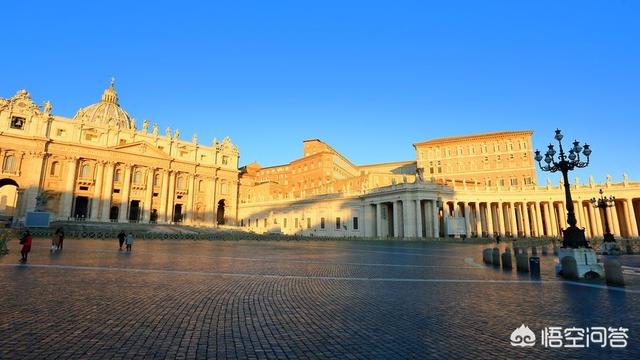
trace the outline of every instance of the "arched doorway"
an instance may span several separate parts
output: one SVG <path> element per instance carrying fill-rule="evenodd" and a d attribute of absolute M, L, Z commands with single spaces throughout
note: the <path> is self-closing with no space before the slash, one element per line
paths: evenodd
<path fill-rule="evenodd" d="M 225 200 L 223 199 L 218 202 L 217 213 L 217 224 L 220 225 L 224 225 L 225 223 Z"/>
<path fill-rule="evenodd" d="M 117 206 L 112 206 L 110 209 L 110 211 L 109 218 L 111 222 L 117 222 L 118 217 L 119 213 L 119 207 Z"/>
<path fill-rule="evenodd" d="M 182 209 L 182 204 L 176 204 L 175 203 L 174 208 L 173 222 L 178 223 L 178 222 L 182 222 L 183 218 Z"/>
<path fill-rule="evenodd" d="M 0 179 L 0 223 L 4 224 L 6 223 L 10 223 L 16 215 L 18 200 L 18 192 L 19 186 L 15 180 L 7 178 L 3 178 L 5 179 Z"/>

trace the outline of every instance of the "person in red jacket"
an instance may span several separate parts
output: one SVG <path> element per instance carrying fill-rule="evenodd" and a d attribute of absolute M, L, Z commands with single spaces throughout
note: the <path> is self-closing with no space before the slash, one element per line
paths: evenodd
<path fill-rule="evenodd" d="M 29 230 L 27 229 L 20 240 L 20 244 L 22 244 L 21 255 L 22 257 L 20 261 L 22 263 L 26 263 L 27 261 L 27 257 L 32 245 L 32 236 Z"/>

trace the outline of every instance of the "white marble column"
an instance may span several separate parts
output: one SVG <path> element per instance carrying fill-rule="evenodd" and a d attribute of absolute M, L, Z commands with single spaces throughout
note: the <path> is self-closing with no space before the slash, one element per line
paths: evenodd
<path fill-rule="evenodd" d="M 517 222 L 516 215 L 515 207 L 515 203 L 511 202 L 509 203 L 510 219 L 510 228 L 511 236 L 515 238 L 518 236 Z"/>
<path fill-rule="evenodd" d="M 152 209 L 153 189 L 153 183 L 155 172 L 155 168 L 149 167 L 147 170 L 147 176 L 146 187 L 145 200 L 142 221 L 144 223 L 150 223 L 150 217 Z"/>
<path fill-rule="evenodd" d="M 504 237 L 505 235 L 504 212 L 503 203 L 499 201 L 496 211 L 497 212 L 498 224 L 499 232 L 500 236 Z"/>
<path fill-rule="evenodd" d="M 66 220 L 71 216 L 71 212 L 73 207 L 73 198 L 76 180 L 77 167 L 79 158 L 75 157 L 68 160 L 65 169 L 63 169 L 62 173 L 66 174 L 64 190 L 64 193 L 62 194 L 58 213 L 61 219 Z"/>
<path fill-rule="evenodd" d="M 521 203 L 522 213 L 523 211 L 524 230 L 525 237 L 529 238 L 532 234 L 531 228 L 530 209 L 529 205 L 525 202 Z"/>
<path fill-rule="evenodd" d="M 105 166 L 106 168 L 106 174 L 105 174 L 102 192 L 101 198 L 102 206 L 102 210 L 100 216 L 101 221 L 108 222 L 109 220 L 111 205 L 111 201 L 113 189 L 114 172 L 115 162 L 107 162 Z"/>
<path fill-rule="evenodd" d="M 381 238 L 383 237 L 382 228 L 382 220 L 383 222 L 382 215 L 382 205 L 381 203 L 377 203 L 376 205 L 375 203 L 376 209 L 376 237 Z"/>
<path fill-rule="evenodd" d="M 125 168 L 123 182 L 123 188 L 121 194 L 120 207 L 118 221 L 121 222 L 128 222 L 129 199 L 131 184 L 132 164 L 125 164 Z"/>
<path fill-rule="evenodd" d="M 625 199 L 624 201 L 625 211 L 625 215 L 627 219 L 628 231 L 631 237 L 638 237 L 639 235 L 638 230 L 638 226 L 632 199 Z"/>
<path fill-rule="evenodd" d="M 96 164 L 96 168 L 97 168 L 93 195 L 91 200 L 90 219 L 92 221 L 99 221 L 99 212 L 101 200 L 102 187 L 104 174 L 104 168 L 105 164 L 104 161 L 98 161 Z"/>
<path fill-rule="evenodd" d="M 397 237 L 396 238 L 401 236 L 401 232 L 399 228 L 400 224 L 399 218 L 400 214 L 399 207 L 399 201 L 394 201 L 393 204 L 393 237 Z"/>
<path fill-rule="evenodd" d="M 170 171 L 167 196 L 166 218 L 166 222 L 169 223 L 173 222 L 174 205 L 175 197 L 175 192 L 176 172 L 174 171 Z"/>
<path fill-rule="evenodd" d="M 465 223 L 466 235 L 467 237 L 471 237 L 471 212 L 470 207 L 468 202 L 464 202 L 462 206 L 464 206 L 464 215 Z"/>
<path fill-rule="evenodd" d="M 415 213 L 416 217 L 416 237 L 418 238 L 422 238 L 423 229 L 422 218 L 423 220 L 422 209 L 422 205 L 420 200 L 414 200 L 415 204 L 414 204 L 416 211 Z"/>

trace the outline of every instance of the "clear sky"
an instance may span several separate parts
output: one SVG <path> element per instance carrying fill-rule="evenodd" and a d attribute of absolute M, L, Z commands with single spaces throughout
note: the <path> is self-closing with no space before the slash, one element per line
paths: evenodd
<path fill-rule="evenodd" d="M 640 2 L 616 0 L 604 1 L 303 1 L 230 1 L 153 3 L 115 0 L 41 3 L 11 1 L 2 3 L 2 41 L 0 45 L 0 97 L 10 97 L 19 89 L 27 88 L 38 103 L 51 99 L 56 114 L 72 117 L 77 109 L 97 101 L 113 75 L 122 105 L 140 124 L 145 117 L 165 128 L 179 129 L 186 140 L 196 131 L 202 144 L 228 135 L 241 149 L 241 165 L 255 160 L 264 165 L 285 163 L 301 155 L 303 138 L 321 138 L 357 164 L 414 159 L 413 143 L 431 138 L 501 130 L 533 129 L 535 146 L 542 148 L 552 140 L 554 128 L 561 127 L 568 137 L 592 143 L 592 166 L 572 173 L 585 181 L 590 173 L 600 182 L 608 173 L 619 181 L 623 172 L 640 181 Z M 541 184 L 548 175 L 539 175 Z"/>

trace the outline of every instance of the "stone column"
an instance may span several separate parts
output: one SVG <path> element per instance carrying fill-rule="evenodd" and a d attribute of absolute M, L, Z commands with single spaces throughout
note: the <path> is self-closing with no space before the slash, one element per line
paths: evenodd
<path fill-rule="evenodd" d="M 499 232 L 500 236 L 504 237 L 505 235 L 504 213 L 503 204 L 503 203 L 499 201 L 497 209 L 498 224 Z"/>
<path fill-rule="evenodd" d="M 419 200 L 415 200 L 414 203 L 416 211 L 415 213 L 416 217 L 416 237 L 418 238 L 422 238 L 423 229 L 422 224 L 423 215 L 422 214 L 422 208 L 421 201 Z"/>
<path fill-rule="evenodd" d="M 101 221 L 108 222 L 110 213 L 112 193 L 113 189 L 113 182 L 115 162 L 107 162 L 105 166 L 106 166 L 106 174 L 105 174 L 103 186 L 101 198 L 102 206 L 101 216 L 100 217 Z"/>
<path fill-rule="evenodd" d="M 435 238 L 439 238 L 440 236 L 440 230 L 439 213 L 437 205 L 437 200 L 431 200 L 431 212 L 433 224 L 432 225 L 433 233 L 433 237 Z"/>
<path fill-rule="evenodd" d="M 382 205 L 381 203 L 377 203 L 376 205 L 375 203 L 376 209 L 376 237 L 380 238 L 383 237 L 382 230 Z"/>
<path fill-rule="evenodd" d="M 598 231 L 598 232 L 602 237 L 604 235 L 605 231 L 603 220 L 603 216 L 607 216 L 607 211 L 603 211 L 599 208 L 595 208 L 597 209 L 594 209 L 594 213 L 596 224 Z"/>
<path fill-rule="evenodd" d="M 567 220 L 567 213 L 564 202 L 560 202 L 558 207 L 559 213 L 560 219 L 559 217 L 559 222 L 561 226 L 562 229 L 566 229 L 568 227 Z"/>
<path fill-rule="evenodd" d="M 548 203 L 548 208 L 550 212 L 550 217 L 551 223 L 550 221 L 551 229 L 551 236 L 557 236 L 558 234 L 558 229 L 556 211 L 554 203 L 552 201 Z"/>
<path fill-rule="evenodd" d="M 399 227 L 400 222 L 399 219 L 399 212 L 400 214 L 399 208 L 399 204 L 398 206 L 399 201 L 394 201 L 393 204 L 393 237 L 397 237 L 396 238 L 401 236 L 401 233 Z"/>
<path fill-rule="evenodd" d="M 176 172 L 171 170 L 169 177 L 167 197 L 166 218 L 166 222 L 169 223 L 173 222 L 173 216 L 175 196 L 175 186 Z"/>
<path fill-rule="evenodd" d="M 466 231 L 466 235 L 467 237 L 471 237 L 471 212 L 470 207 L 468 202 L 465 202 L 463 206 L 464 206 L 464 214 Z"/>
<path fill-rule="evenodd" d="M 536 212 L 536 219 L 538 235 L 539 237 L 543 237 L 544 235 L 543 224 L 541 212 L 541 207 L 539 202 L 534 203 L 534 204 Z"/>
<path fill-rule="evenodd" d="M 543 202 L 545 203 L 540 203 L 541 209 L 541 211 L 544 210 L 544 224 L 543 222 L 544 227 L 544 231 L 546 236 L 551 236 L 551 227 L 550 220 L 549 207 L 549 203 L 547 202 Z"/>
<path fill-rule="evenodd" d="M 588 208 L 588 213 L 590 224 L 590 228 L 592 229 L 591 233 L 591 237 L 596 237 L 600 236 L 597 225 L 596 224 L 594 210 L 595 210 L 592 206 Z"/>
<path fill-rule="evenodd" d="M 480 202 L 476 202 L 474 206 L 474 221 L 475 229 L 477 236 L 478 237 L 482 237 L 482 222 L 481 215 Z"/>
<path fill-rule="evenodd" d="M 156 220 L 160 223 L 167 223 L 167 203 L 169 195 L 168 192 L 169 175 L 169 171 L 165 169 L 162 169 L 162 180 L 160 196 L 160 204 L 158 220 Z"/>
<path fill-rule="evenodd" d="M 413 221 L 415 221 L 415 212 L 412 211 L 412 206 L 414 201 L 406 199 L 402 199 L 402 217 L 403 229 L 402 236 L 405 238 L 409 238 L 415 236 L 415 228 L 413 225 Z"/>
<path fill-rule="evenodd" d="M 610 208 L 612 217 L 611 218 L 612 227 L 612 231 L 615 231 L 615 235 L 622 236 L 620 229 L 619 220 L 618 221 L 617 210 L 617 206 L 614 206 Z"/>
<path fill-rule="evenodd" d="M 147 169 L 147 177 L 146 188 L 144 208 L 143 212 L 142 221 L 144 223 L 150 222 L 150 215 L 152 210 L 153 188 L 153 184 L 155 168 L 151 167 Z"/>
<path fill-rule="evenodd" d="M 625 207 L 625 215 L 627 219 L 628 229 L 630 237 L 638 237 L 639 235 L 638 230 L 638 226 L 632 199 L 624 199 Z"/>
<path fill-rule="evenodd" d="M 535 237 L 538 236 L 536 221 L 536 216 L 534 206 L 531 202 L 527 204 L 530 218 L 529 217 L 530 222 L 531 232 L 531 236 Z"/>
<path fill-rule="evenodd" d="M 79 158 L 75 157 L 67 161 L 66 172 L 64 168 L 62 173 L 66 173 L 64 192 L 62 196 L 60 201 L 58 214 L 61 219 L 66 220 L 71 216 L 71 212 L 73 205 L 73 196 L 75 187 L 77 167 Z"/>
<path fill-rule="evenodd" d="M 518 235 L 517 223 L 516 218 L 515 203 L 511 202 L 510 204 L 509 202 L 510 214 L 510 230 L 511 234 L 515 239 Z"/>
<path fill-rule="evenodd" d="M 524 235 L 528 238 L 532 236 L 530 217 L 530 213 L 527 202 L 523 202 L 521 205 L 523 221 Z"/>
<path fill-rule="evenodd" d="M 494 235 L 494 223 L 493 208 L 490 202 L 486 202 L 485 212 L 485 216 L 488 236 L 491 237 Z"/>
<path fill-rule="evenodd" d="M 118 221 L 121 222 L 128 222 L 129 198 L 130 190 L 131 186 L 131 182 L 132 164 L 125 164 L 125 169 L 123 181 L 123 189 L 121 195 L 120 207 Z"/>
<path fill-rule="evenodd" d="M 194 223 L 193 205 L 194 197 L 195 185 L 196 177 L 192 175 L 188 175 L 188 190 L 186 207 L 185 211 L 186 215 L 185 223 L 190 224 Z"/>
<path fill-rule="evenodd" d="M 365 237 L 375 237 L 376 229 L 371 226 L 375 224 L 374 219 L 375 214 L 371 212 L 375 212 L 372 208 L 372 204 L 364 204 L 364 214 L 363 223 L 359 226 L 363 226 L 363 232 Z M 292 220 L 292 226 L 295 226 L 295 224 Z M 295 218 L 298 215 L 294 215 Z"/>
<path fill-rule="evenodd" d="M 101 199 L 102 187 L 104 171 L 105 161 L 98 161 L 96 165 L 97 169 L 97 174 L 95 179 L 93 196 L 91 200 L 90 219 L 92 221 L 99 221 L 99 212 Z"/>

